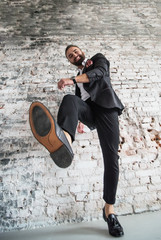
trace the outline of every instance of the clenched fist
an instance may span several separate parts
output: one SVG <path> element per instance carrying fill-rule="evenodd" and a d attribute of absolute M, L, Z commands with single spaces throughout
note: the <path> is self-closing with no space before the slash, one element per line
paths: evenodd
<path fill-rule="evenodd" d="M 74 84 L 72 79 L 68 78 L 64 78 L 60 79 L 60 81 L 58 83 L 58 89 L 62 90 L 62 88 L 63 90 L 65 86 L 72 85 Z"/>

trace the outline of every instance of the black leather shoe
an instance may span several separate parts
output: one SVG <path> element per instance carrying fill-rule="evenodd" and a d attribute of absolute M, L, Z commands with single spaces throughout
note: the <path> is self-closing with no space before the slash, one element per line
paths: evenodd
<path fill-rule="evenodd" d="M 115 237 L 120 237 L 124 235 L 124 232 L 122 227 L 117 218 L 115 214 L 110 214 L 107 219 L 105 212 L 105 206 L 103 209 L 103 217 L 106 222 L 107 222 L 109 230 L 110 235 L 114 236 Z"/>
<path fill-rule="evenodd" d="M 56 165 L 62 168 L 64 168 L 68 167 L 71 163 L 74 156 L 72 149 L 63 131 L 60 127 L 56 122 L 54 118 L 49 111 L 42 103 L 38 102 L 33 102 L 30 107 L 29 112 L 29 120 L 32 132 L 34 136 L 50 153 L 51 158 L 52 158 Z"/>

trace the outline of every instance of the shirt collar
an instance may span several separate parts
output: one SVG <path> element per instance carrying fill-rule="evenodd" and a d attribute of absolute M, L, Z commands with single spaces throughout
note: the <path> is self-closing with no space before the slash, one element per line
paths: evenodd
<path fill-rule="evenodd" d="M 82 73 L 87 61 L 87 59 L 86 59 L 82 62 L 83 68 L 81 69 L 78 68 L 78 72 L 81 74 Z"/>
<path fill-rule="evenodd" d="M 87 60 L 86 58 L 82 63 L 83 66 L 85 67 Z"/>

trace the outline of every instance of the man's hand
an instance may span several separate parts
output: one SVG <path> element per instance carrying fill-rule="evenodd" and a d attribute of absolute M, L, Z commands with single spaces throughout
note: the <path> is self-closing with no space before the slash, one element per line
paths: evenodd
<path fill-rule="evenodd" d="M 63 90 L 65 86 L 71 85 L 75 84 L 72 82 L 74 81 L 69 78 L 62 78 L 64 79 L 60 79 L 60 81 L 58 83 L 58 89 L 62 90 L 62 88 Z"/>
<path fill-rule="evenodd" d="M 90 59 L 89 58 L 86 62 L 86 66 L 85 64 L 86 68 L 87 68 L 93 64 L 93 61 Z"/>
<path fill-rule="evenodd" d="M 80 122 L 79 123 L 77 127 L 78 134 L 79 133 L 84 133 L 84 124 Z"/>

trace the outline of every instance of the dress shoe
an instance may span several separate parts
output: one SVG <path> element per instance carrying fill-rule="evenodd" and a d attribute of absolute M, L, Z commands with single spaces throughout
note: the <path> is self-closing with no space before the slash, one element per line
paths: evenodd
<path fill-rule="evenodd" d="M 103 209 L 103 217 L 106 222 L 107 222 L 109 230 L 110 235 L 114 236 L 115 237 L 120 237 L 124 235 L 124 232 L 122 227 L 117 218 L 115 214 L 109 214 L 107 218 L 105 212 L 105 206 Z"/>
<path fill-rule="evenodd" d="M 54 118 L 49 111 L 42 103 L 38 102 L 33 102 L 30 107 L 29 112 L 29 120 L 32 132 L 34 136 L 50 153 L 51 158 L 52 158 L 56 165 L 62 168 L 64 168 L 68 167 L 71 163 L 74 155 L 71 147 L 63 131 L 60 127 L 56 122 Z"/>

